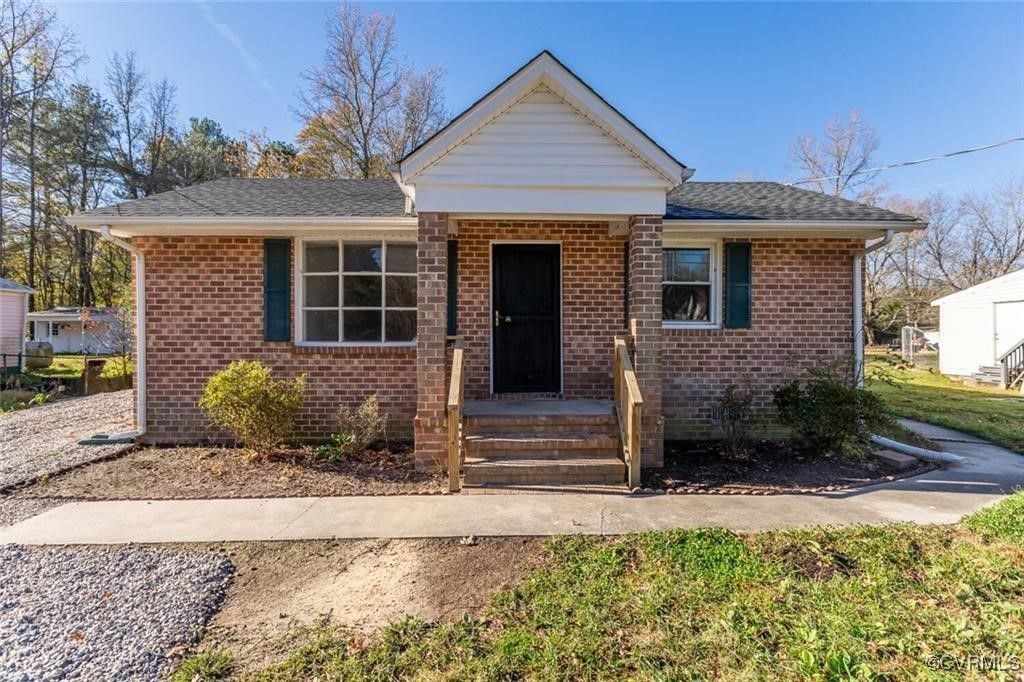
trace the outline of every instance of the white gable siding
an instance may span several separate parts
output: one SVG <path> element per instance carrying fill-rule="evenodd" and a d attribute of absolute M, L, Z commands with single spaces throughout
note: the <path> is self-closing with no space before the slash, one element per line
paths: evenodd
<path fill-rule="evenodd" d="M 417 209 L 422 210 L 501 212 L 606 213 L 647 212 L 661 214 L 664 209 L 665 181 L 658 173 L 571 106 L 542 85 L 531 92 L 429 166 L 415 180 Z"/>
<path fill-rule="evenodd" d="M 963 290 L 957 294 L 941 299 L 937 303 L 940 310 L 940 370 L 943 374 L 967 376 L 977 372 L 980 366 L 993 366 L 996 361 L 995 314 L 996 304 L 1001 302 L 1024 301 L 1024 270 Z M 1000 344 L 1005 345 L 1005 339 Z"/>

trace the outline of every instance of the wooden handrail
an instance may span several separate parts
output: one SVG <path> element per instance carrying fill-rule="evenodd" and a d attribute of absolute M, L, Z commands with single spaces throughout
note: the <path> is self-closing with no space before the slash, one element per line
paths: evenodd
<path fill-rule="evenodd" d="M 448 455 L 448 467 L 449 491 L 454 493 L 460 491 L 461 451 L 461 432 L 464 395 L 463 349 L 457 344 L 453 354 L 452 366 L 447 405 Z"/>
<path fill-rule="evenodd" d="M 1001 362 L 1012 354 L 1018 351 L 1024 350 L 1024 339 L 1021 339 L 1016 345 L 1012 347 L 1003 354 L 997 358 L 997 362 Z"/>
<path fill-rule="evenodd" d="M 1024 339 L 1023 339 L 996 359 L 1001 367 L 1001 383 L 1003 388 L 1010 388 L 1024 377 Z"/>
<path fill-rule="evenodd" d="M 615 405 L 623 451 L 624 460 L 627 466 L 627 482 L 631 489 L 640 486 L 641 452 L 641 432 L 643 400 L 625 339 L 617 336 L 614 343 L 614 383 Z"/>

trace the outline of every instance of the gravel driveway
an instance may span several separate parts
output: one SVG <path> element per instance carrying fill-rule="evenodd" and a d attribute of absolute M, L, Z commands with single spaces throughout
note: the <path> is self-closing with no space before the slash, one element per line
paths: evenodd
<path fill-rule="evenodd" d="M 219 609 L 232 568 L 228 559 L 207 553 L 137 548 L 83 549 L 30 549 L 13 545 L 0 547 L 0 679 L 16 681 L 43 680 L 156 680 L 167 676 L 187 646 L 195 642 L 207 620 Z"/>
<path fill-rule="evenodd" d="M 79 446 L 77 440 L 99 433 L 113 433 L 129 430 L 132 425 L 133 390 L 125 390 L 85 397 L 64 399 L 23 410 L 0 415 L 0 489 L 25 482 L 128 449 L 129 445 L 99 446 Z"/>

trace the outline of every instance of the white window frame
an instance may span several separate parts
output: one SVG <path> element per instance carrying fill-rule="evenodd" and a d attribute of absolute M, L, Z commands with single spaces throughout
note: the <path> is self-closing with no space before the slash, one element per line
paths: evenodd
<path fill-rule="evenodd" d="M 325 235 L 295 238 L 296 249 L 293 278 L 295 283 L 294 308 L 295 345 L 305 347 L 416 347 L 416 340 L 406 341 L 385 341 L 386 319 L 386 310 L 416 311 L 418 306 L 406 307 L 386 306 L 387 249 L 389 244 L 416 245 L 416 239 L 366 235 L 352 236 Z M 379 310 L 381 314 L 381 341 L 305 341 L 304 314 L 305 310 L 336 310 L 342 316 L 339 320 L 339 337 L 344 334 L 343 317 L 345 309 L 356 310 Z M 381 277 L 381 307 L 343 306 L 344 279 L 346 275 L 369 275 Z M 319 307 L 305 307 L 304 302 L 304 284 L 306 275 L 338 276 L 339 306 L 335 308 Z M 344 267 L 344 243 L 356 244 L 381 243 L 383 251 L 381 272 L 345 272 Z M 305 249 L 306 243 L 325 243 L 336 242 L 338 247 L 339 271 L 307 273 L 305 266 L 306 253 Z M 408 273 L 390 273 L 394 275 L 414 278 L 418 287 L 418 272 Z"/>
<path fill-rule="evenodd" d="M 662 320 L 662 326 L 666 329 L 720 329 L 722 325 L 721 317 L 722 313 L 722 240 L 678 239 L 665 239 L 662 246 L 663 250 L 672 249 L 710 249 L 710 290 L 709 294 L 710 310 L 709 321 Z M 662 286 L 669 284 L 686 284 L 683 282 L 670 282 L 663 278 Z M 705 284 L 702 282 L 693 284 Z"/>

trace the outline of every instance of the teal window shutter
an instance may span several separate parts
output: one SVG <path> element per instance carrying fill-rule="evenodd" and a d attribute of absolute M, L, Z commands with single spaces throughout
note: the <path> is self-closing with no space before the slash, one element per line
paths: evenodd
<path fill-rule="evenodd" d="M 264 340 L 269 341 L 290 341 L 290 296 L 291 239 L 264 239 Z"/>
<path fill-rule="evenodd" d="M 449 240 L 447 243 L 447 318 L 446 335 L 453 336 L 457 334 L 457 293 L 458 253 L 456 240 Z"/>
<path fill-rule="evenodd" d="M 749 328 L 751 324 L 751 243 L 727 243 L 725 247 L 726 275 L 726 311 L 725 326 L 729 328 Z"/>

